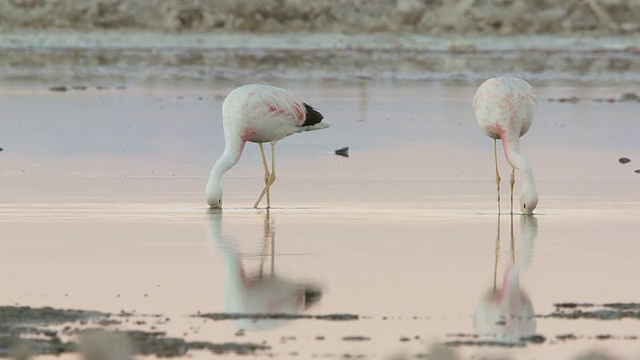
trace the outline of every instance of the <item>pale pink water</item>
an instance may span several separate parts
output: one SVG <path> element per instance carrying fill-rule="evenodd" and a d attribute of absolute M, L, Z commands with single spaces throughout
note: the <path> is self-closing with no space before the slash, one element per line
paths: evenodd
<path fill-rule="evenodd" d="M 446 334 L 473 332 L 473 315 L 480 298 L 493 286 L 497 229 L 492 143 L 475 124 L 470 104 L 476 83 L 364 82 L 285 82 L 276 84 L 296 91 L 322 112 L 331 129 L 295 135 L 278 143 L 278 179 L 273 188 L 269 227 L 275 238 L 274 274 L 287 281 L 318 284 L 323 290 L 322 299 L 307 312 L 311 314 L 352 313 L 364 317 L 351 323 L 299 319 L 272 330 L 237 336 L 233 321 L 214 322 L 184 317 L 191 314 L 223 311 L 226 252 L 220 240 L 237 249 L 248 270 L 258 271 L 265 232 L 265 211 L 250 208 L 261 189 L 262 173 L 257 146 L 249 143 L 240 162 L 223 180 L 225 208 L 221 219 L 207 213 L 203 196 L 208 171 L 223 149 L 220 119 L 221 97 L 239 83 L 136 85 L 121 89 L 51 92 L 40 86 L 16 85 L 0 89 L 0 148 L 0 228 L 2 304 L 166 314 L 173 320 L 162 328 L 171 335 L 210 341 L 267 341 L 278 358 L 352 354 L 378 358 L 424 352 L 428 344 L 451 340 Z M 584 84 L 535 84 L 539 101 L 535 123 L 520 145 L 533 167 L 541 199 L 536 212 L 537 236 L 523 234 L 520 216 L 514 218 L 515 258 L 527 260 L 520 281 L 538 315 L 550 313 L 557 302 L 638 302 L 640 292 L 637 285 L 640 221 L 640 175 L 633 172 L 639 165 L 637 103 L 606 103 L 585 101 L 575 104 L 548 102 L 547 98 L 578 96 L 582 98 L 615 97 L 634 88 L 621 84 L 598 88 Z M 639 340 L 588 340 L 593 335 L 640 336 L 637 320 L 610 321 L 537 319 L 536 333 L 546 336 L 546 343 L 514 349 L 466 347 L 456 349 L 468 357 L 501 354 L 515 358 L 567 358 L 589 348 L 603 348 L 630 359 L 640 354 Z M 510 218 L 502 215 L 497 279 L 511 263 Z M 501 153 L 502 209 L 508 209 L 508 168 Z M 553 344 L 556 335 L 570 333 L 586 338 Z M 333 150 L 350 145 L 349 159 L 333 156 Z M 369 342 L 344 342 L 341 338 L 352 335 L 371 337 Z M 624 155 L 633 161 L 623 166 L 616 161 Z"/>

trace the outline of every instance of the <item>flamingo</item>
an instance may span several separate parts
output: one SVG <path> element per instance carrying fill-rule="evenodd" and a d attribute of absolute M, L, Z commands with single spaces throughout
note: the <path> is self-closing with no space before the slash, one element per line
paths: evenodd
<path fill-rule="evenodd" d="M 479 87 L 473 99 L 473 107 L 478 124 L 485 134 L 494 140 L 494 155 L 496 174 L 496 181 L 498 193 L 498 212 L 500 212 L 500 176 L 498 171 L 497 148 L 497 139 L 501 139 L 507 161 L 512 167 L 510 182 L 511 192 L 511 214 L 513 214 L 513 192 L 515 181 L 515 169 L 523 174 L 523 183 L 520 204 L 522 214 L 532 214 L 538 203 L 538 195 L 534 181 L 532 168 L 526 158 L 520 153 L 519 138 L 527 133 L 532 124 L 536 106 L 536 96 L 531 84 L 521 79 L 510 77 L 495 77 L 484 81 Z"/>
<path fill-rule="evenodd" d="M 326 128 L 329 125 L 321 123 L 323 115 L 298 97 L 285 89 L 267 85 L 251 84 L 239 87 L 229 93 L 222 105 L 223 125 L 225 140 L 225 147 L 223 153 L 213 166 L 205 191 L 205 195 L 208 205 L 212 208 L 220 208 L 222 204 L 222 189 L 220 183 L 222 176 L 238 162 L 247 141 L 259 144 L 264 170 L 264 180 L 265 186 L 254 205 L 255 209 L 266 194 L 267 208 L 270 208 L 270 187 L 276 181 L 275 162 L 275 145 L 278 140 L 295 133 Z M 269 170 L 263 146 L 268 141 L 271 145 L 271 170 Z"/>

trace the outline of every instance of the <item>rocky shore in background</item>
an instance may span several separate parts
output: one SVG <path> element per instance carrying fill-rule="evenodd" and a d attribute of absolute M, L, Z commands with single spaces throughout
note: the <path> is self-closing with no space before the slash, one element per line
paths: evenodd
<path fill-rule="evenodd" d="M 132 29 L 171 32 L 257 32 L 266 33 L 293 32 L 331 32 L 354 33 L 395 32 L 425 34 L 498 34 L 502 35 L 525 34 L 581 34 L 604 35 L 636 33 L 640 31 L 640 2 L 634 0 L 368 0 L 147 0 L 9 0 L 0 2 L 0 29 L 6 30 L 47 28 L 84 30 L 93 29 Z"/>
<path fill-rule="evenodd" d="M 640 75 L 640 1 L 630 0 L 218 0 L 0 0 L 0 79 L 12 81 L 43 81 L 54 85 L 99 82 L 115 86 L 134 81 L 153 79 L 206 81 L 210 79 L 315 79 L 458 80 L 475 81 L 498 74 L 524 77 L 530 80 L 638 81 Z"/>

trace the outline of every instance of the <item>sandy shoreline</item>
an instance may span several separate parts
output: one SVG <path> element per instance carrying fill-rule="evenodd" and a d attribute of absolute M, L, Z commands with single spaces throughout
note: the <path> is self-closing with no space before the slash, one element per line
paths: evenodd
<path fill-rule="evenodd" d="M 0 76 L 6 81 L 38 80 L 67 85 L 74 81 L 141 81 L 164 80 L 209 81 L 213 79 L 276 79 L 356 80 L 361 79 L 386 80 L 442 80 L 477 81 L 496 74 L 518 76 L 532 80 L 601 81 L 627 82 L 638 80 L 640 71 L 640 40 L 635 36 L 516 35 L 512 36 L 480 35 L 447 35 L 443 36 L 383 33 L 370 34 L 310 33 L 262 34 L 163 34 L 155 32 L 127 30 L 91 31 L 83 33 L 63 30 L 43 31 L 5 31 L 0 36 Z"/>
<path fill-rule="evenodd" d="M 525 34 L 505 35 L 483 34 L 441 34 L 437 35 L 383 32 L 373 33 L 348 34 L 337 32 L 291 32 L 275 34 L 263 33 L 164 33 L 146 30 L 126 29 L 86 30 L 82 32 L 64 29 L 52 29 L 47 31 L 28 29 L 10 29 L 0 33 L 0 48 L 5 49 L 29 48 L 34 49 L 172 49 L 192 48 L 197 49 L 230 49 L 249 48 L 257 50 L 279 49 L 284 50 L 416 50 L 461 53 L 512 51 L 527 51 L 579 53 L 625 52 L 633 53 L 640 51 L 640 40 L 634 35 L 545 34 Z"/>

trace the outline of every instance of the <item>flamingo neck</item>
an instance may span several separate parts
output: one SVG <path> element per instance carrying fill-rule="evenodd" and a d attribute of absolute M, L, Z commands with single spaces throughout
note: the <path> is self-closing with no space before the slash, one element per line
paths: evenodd
<path fill-rule="evenodd" d="M 221 157 L 217 160 L 212 169 L 210 175 L 209 180 L 209 184 L 218 184 L 225 173 L 233 167 L 239 160 L 239 156 L 235 156 L 231 153 L 225 150 Z"/>
<path fill-rule="evenodd" d="M 520 153 L 519 142 L 518 138 L 513 139 L 503 138 L 502 141 L 507 161 L 512 167 L 519 171 L 523 178 L 523 183 L 521 193 L 521 197 L 523 196 L 531 199 L 535 198 L 537 203 L 538 196 L 533 174 L 533 172 L 531 167 L 525 156 Z"/>
<path fill-rule="evenodd" d="M 222 176 L 238 162 L 246 142 L 240 139 L 236 140 L 227 138 L 226 141 L 224 152 L 216 162 L 211 170 L 205 193 L 206 197 L 209 198 L 216 192 L 221 191 L 220 183 Z"/>

